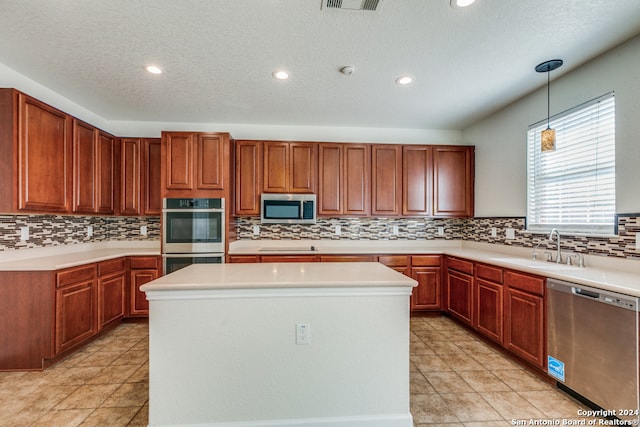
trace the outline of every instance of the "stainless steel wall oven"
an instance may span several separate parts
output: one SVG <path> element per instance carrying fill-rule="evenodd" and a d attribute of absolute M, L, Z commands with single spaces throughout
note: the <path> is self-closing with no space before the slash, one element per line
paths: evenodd
<path fill-rule="evenodd" d="M 193 263 L 224 263 L 225 241 L 225 200 L 221 198 L 165 198 L 163 202 L 162 223 L 162 250 L 165 275 Z"/>

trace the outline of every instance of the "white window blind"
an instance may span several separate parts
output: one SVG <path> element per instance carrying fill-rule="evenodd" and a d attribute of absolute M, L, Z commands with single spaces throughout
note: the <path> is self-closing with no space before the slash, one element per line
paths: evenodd
<path fill-rule="evenodd" d="M 551 117 L 549 126 L 556 130 L 556 151 L 541 152 L 541 131 L 547 128 L 547 119 L 528 127 L 528 187 L 527 228 L 532 231 L 548 231 L 555 228 L 565 232 L 599 234 L 613 234 L 615 213 L 615 98 L 613 92 Z"/>

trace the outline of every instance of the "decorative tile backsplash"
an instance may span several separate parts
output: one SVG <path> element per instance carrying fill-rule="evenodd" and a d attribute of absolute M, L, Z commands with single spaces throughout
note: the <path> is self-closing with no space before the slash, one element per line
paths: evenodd
<path fill-rule="evenodd" d="M 111 240 L 160 240 L 160 217 L 69 216 L 63 215 L 0 215 L 0 251 L 95 242 Z M 28 227 L 29 238 L 25 241 L 21 240 L 21 227 Z M 143 225 L 147 226 L 147 236 L 141 235 L 139 228 Z M 90 237 L 88 231 L 89 226 L 93 231 Z"/>
<path fill-rule="evenodd" d="M 236 220 L 237 239 L 257 239 L 294 240 L 305 239 L 362 240 L 464 240 L 524 247 L 539 247 L 540 251 L 555 249 L 553 242 L 549 241 L 547 234 L 532 233 L 525 230 L 525 217 L 496 218 L 444 219 L 416 218 L 319 218 L 316 224 L 309 225 L 261 224 L 258 218 L 243 217 Z M 602 237 L 563 235 L 561 241 L 563 250 L 595 255 L 635 258 L 640 259 L 640 251 L 635 248 L 635 233 L 640 231 L 640 216 L 620 216 L 618 220 L 618 236 Z M 507 229 L 513 229 L 514 239 L 506 239 Z M 260 235 L 254 235 L 254 226 L 260 226 Z M 491 235 L 495 228 L 495 238 Z"/>
<path fill-rule="evenodd" d="M 548 240 L 546 234 L 530 233 L 525 230 L 525 218 L 511 217 L 505 218 L 437 219 L 415 218 L 319 218 L 316 224 L 302 225 L 261 224 L 258 218 L 243 217 L 236 220 L 237 239 L 242 240 L 255 239 L 297 240 L 302 239 L 365 240 L 465 240 L 532 248 L 539 245 L 540 251 L 554 249 L 553 243 Z M 115 240 L 145 240 L 156 241 L 160 239 L 160 217 L 126 217 L 47 215 L 0 215 L 0 251 Z M 610 237 L 595 237 L 562 235 L 562 249 L 586 254 L 640 259 L 640 251 L 635 248 L 635 234 L 640 231 L 640 215 L 634 216 L 619 216 L 618 221 L 618 235 Z M 29 227 L 29 240 L 21 241 L 21 227 Z M 506 239 L 507 229 L 514 229 L 514 239 Z M 145 237 L 139 232 L 142 225 L 147 226 L 148 233 Z M 256 225 L 260 227 L 260 235 L 254 236 L 253 230 Z M 87 230 L 91 225 L 93 234 L 89 236 Z M 491 236 L 495 228 L 495 237 Z"/>

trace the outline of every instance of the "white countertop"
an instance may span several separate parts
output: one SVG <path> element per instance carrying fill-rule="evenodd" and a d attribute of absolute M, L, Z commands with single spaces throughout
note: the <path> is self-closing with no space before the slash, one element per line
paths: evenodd
<path fill-rule="evenodd" d="M 640 261 L 623 259 L 612 257 L 585 256 L 585 268 L 534 260 L 530 259 L 533 249 L 503 245 L 454 240 L 376 241 L 305 240 L 296 241 L 275 240 L 244 240 L 231 243 L 229 255 L 304 254 L 440 254 L 454 256 L 538 275 L 567 281 L 579 284 L 640 297 Z M 538 253 L 541 258 L 543 250 L 538 249 Z"/>
<path fill-rule="evenodd" d="M 109 241 L 107 242 L 65 245 L 43 248 L 17 250 L 0 252 L 0 271 L 51 271 L 126 256 L 160 255 L 160 243 L 156 241 Z"/>
<path fill-rule="evenodd" d="M 310 263 L 212 264 L 194 264 L 157 279 L 142 286 L 141 291 L 168 291 L 240 289 L 306 288 L 325 288 L 400 287 L 413 287 L 418 285 L 416 281 L 381 264 L 366 262 L 342 263 Z"/>

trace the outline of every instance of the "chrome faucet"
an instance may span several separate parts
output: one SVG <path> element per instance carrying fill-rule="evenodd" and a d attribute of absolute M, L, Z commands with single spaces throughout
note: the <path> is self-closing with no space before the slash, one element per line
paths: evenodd
<path fill-rule="evenodd" d="M 559 231 L 555 228 L 553 228 L 550 233 L 549 236 L 549 240 L 554 241 L 553 237 L 554 233 L 555 233 L 557 237 L 556 244 L 557 247 L 556 252 L 556 258 L 555 262 L 558 263 L 562 263 L 561 250 L 560 235 Z"/>

